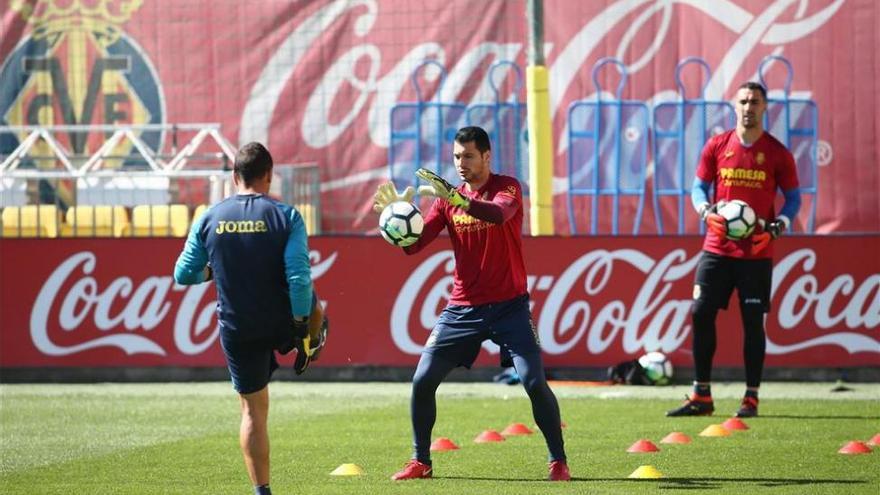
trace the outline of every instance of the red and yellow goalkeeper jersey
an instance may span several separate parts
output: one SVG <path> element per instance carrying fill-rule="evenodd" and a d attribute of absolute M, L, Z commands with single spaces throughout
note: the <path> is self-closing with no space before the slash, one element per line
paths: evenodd
<path fill-rule="evenodd" d="M 769 133 L 765 132 L 751 146 L 743 146 L 734 130 L 714 136 L 708 141 L 702 152 L 696 174 L 701 180 L 714 184 L 714 203 L 723 200 L 739 199 L 749 204 L 758 216 L 768 222 L 775 219 L 774 201 L 779 187 L 784 191 L 799 187 L 794 158 L 788 149 Z M 704 250 L 726 256 L 748 259 L 771 258 L 773 253 L 773 243 L 756 255 L 752 253 L 752 244 L 750 239 L 735 241 L 719 237 L 709 230 L 706 235 L 703 246 Z"/>
<path fill-rule="evenodd" d="M 453 279 L 453 288 L 449 304 L 473 306 L 509 300 L 527 293 L 526 274 L 522 251 L 522 236 L 523 210 L 521 185 L 514 177 L 492 174 L 486 184 L 477 191 L 468 191 L 464 183 L 456 189 L 467 198 L 492 202 L 504 209 L 503 224 L 494 224 L 477 218 L 441 199 L 435 200 L 425 218 L 425 227 L 418 242 L 404 249 L 409 254 L 414 254 L 433 241 L 445 226 L 450 236 L 456 263 Z"/>

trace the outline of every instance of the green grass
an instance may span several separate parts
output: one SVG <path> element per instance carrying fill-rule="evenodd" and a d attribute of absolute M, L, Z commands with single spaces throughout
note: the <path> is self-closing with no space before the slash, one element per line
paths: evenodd
<path fill-rule="evenodd" d="M 716 417 L 667 419 L 662 412 L 677 405 L 688 388 L 608 387 L 604 388 L 556 387 L 563 415 L 569 463 L 575 480 L 570 484 L 546 483 L 546 449 L 541 435 L 511 438 L 499 444 L 475 444 L 471 440 L 485 428 L 501 429 L 513 421 L 533 425 L 529 404 L 521 388 L 490 384 L 443 384 L 438 393 L 438 420 L 433 435 L 452 438 L 462 449 L 434 454 L 435 480 L 395 483 L 388 479 L 410 456 L 409 384 L 271 383 L 272 488 L 275 494 L 428 494 L 655 493 L 658 489 L 675 493 L 804 493 L 880 494 L 880 451 L 854 456 L 836 453 L 847 440 L 867 440 L 880 431 L 880 384 L 854 384 L 855 392 L 831 393 L 829 384 L 766 384 L 762 389 L 761 417 L 746 421 L 752 429 L 720 439 L 697 436 L 706 426 L 723 421 L 736 408 L 742 385 L 715 385 Z M 252 494 L 238 448 L 238 399 L 227 383 L 186 384 L 0 385 L 0 493 L 119 494 Z M 666 476 L 661 480 L 633 480 L 627 478 L 638 466 L 652 464 Z M 628 454 L 625 449 L 642 437 L 658 443 L 662 451 L 655 454 Z M 355 463 L 365 468 L 365 476 L 335 477 L 328 474 L 342 463 Z M 670 431 L 681 431 L 694 438 L 690 445 L 662 445 L 658 441 Z"/>

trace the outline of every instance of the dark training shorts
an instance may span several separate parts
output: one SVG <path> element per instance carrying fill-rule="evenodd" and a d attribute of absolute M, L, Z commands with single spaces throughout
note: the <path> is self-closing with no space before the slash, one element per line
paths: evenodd
<path fill-rule="evenodd" d="M 279 367 L 275 354 L 276 350 L 291 346 L 290 342 L 293 337 L 292 328 L 285 328 L 281 334 L 271 337 L 252 340 L 233 339 L 221 331 L 221 344 L 225 355 L 233 386 L 238 393 L 243 394 L 258 392 L 268 385 L 273 372 Z M 313 292 L 312 308 L 313 312 L 317 304 L 317 295 Z"/>
<path fill-rule="evenodd" d="M 770 311 L 770 298 L 772 274 L 772 259 L 742 259 L 724 256 L 704 251 L 697 265 L 693 299 L 712 308 L 726 309 L 734 288 L 736 288 L 740 305 L 746 307 L 754 305 L 760 307 L 765 313 Z"/>
<path fill-rule="evenodd" d="M 250 394 L 261 390 L 268 384 L 272 374 L 279 366 L 275 356 L 275 348 L 277 344 L 277 339 L 263 339 L 248 341 L 230 340 L 221 334 L 221 342 L 234 388 L 239 394 Z"/>
<path fill-rule="evenodd" d="M 510 300 L 476 306 L 449 305 L 444 309 L 427 342 L 423 351 L 468 368 L 473 364 L 480 351 L 482 342 L 489 338 L 501 347 L 502 363 L 510 367 L 509 358 L 513 356 L 525 356 L 541 353 L 536 330 L 532 322 L 529 307 L 529 295 L 523 295 Z"/>

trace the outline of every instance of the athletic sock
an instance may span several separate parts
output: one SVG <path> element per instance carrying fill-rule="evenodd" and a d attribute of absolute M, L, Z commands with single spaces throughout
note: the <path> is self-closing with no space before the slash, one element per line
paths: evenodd
<path fill-rule="evenodd" d="M 254 487 L 254 491 L 255 495 L 271 495 L 271 490 L 268 484 L 264 484 L 266 485 L 262 485 L 256 486 Z"/>
<path fill-rule="evenodd" d="M 711 399 L 711 384 L 703 384 L 694 382 L 694 395 L 700 398 L 705 399 Z"/>
<path fill-rule="evenodd" d="M 746 391 L 744 397 L 751 398 L 757 401 L 758 399 L 758 390 L 754 389 L 746 389 Z"/>

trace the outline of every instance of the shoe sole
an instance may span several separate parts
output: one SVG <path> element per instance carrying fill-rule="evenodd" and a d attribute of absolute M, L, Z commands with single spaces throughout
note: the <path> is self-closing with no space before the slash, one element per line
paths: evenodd
<path fill-rule="evenodd" d="M 677 417 L 700 416 L 713 416 L 714 410 L 710 411 L 694 412 L 684 412 L 675 414 L 675 413 L 671 414 L 667 412 L 666 415 L 668 417 Z"/>
<path fill-rule="evenodd" d="M 404 481 L 420 479 L 432 479 L 432 473 L 423 476 L 411 477 L 399 477 L 392 476 L 392 481 Z"/>

